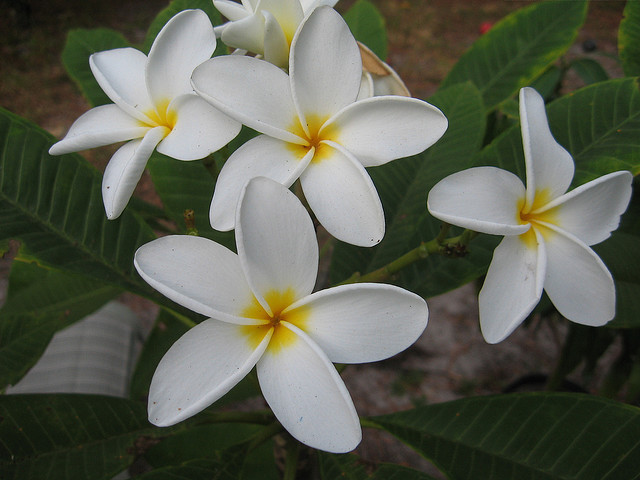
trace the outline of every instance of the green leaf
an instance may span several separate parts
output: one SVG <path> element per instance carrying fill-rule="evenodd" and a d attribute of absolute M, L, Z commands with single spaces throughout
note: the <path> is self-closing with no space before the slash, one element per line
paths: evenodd
<path fill-rule="evenodd" d="M 404 412 L 373 418 L 373 422 L 379 425 L 432 461 L 451 479 L 533 479 L 538 480 L 551 479 L 612 480 L 640 478 L 640 409 L 617 402 L 587 395 L 546 393 L 527 393 L 470 398 L 427 406 Z"/>
<path fill-rule="evenodd" d="M 0 389 L 18 382 L 38 360 L 46 348 L 54 333 L 68 326 L 90 314 L 120 293 L 120 289 L 105 285 L 98 281 L 75 274 L 43 269 L 34 264 L 28 264 L 18 261 L 13 261 L 9 282 L 12 290 L 0 312 Z M 17 279 L 22 287 L 17 291 L 13 285 Z M 28 285 L 21 284 L 27 279 L 31 280 Z"/>
<path fill-rule="evenodd" d="M 435 478 L 425 473 L 399 465 L 393 464 L 384 464 L 377 469 L 371 479 L 372 480 L 436 480 Z"/>
<path fill-rule="evenodd" d="M 154 437 L 168 434 L 172 429 L 158 429 L 147 423 L 145 410 L 142 405 L 123 399 L 92 395 L 72 395 L 68 394 L 42 395 L 10 395 L 0 396 L 0 468 L 4 480 L 54 480 L 58 479 L 109 480 L 130 465 L 138 454 L 142 453 L 155 442 Z"/>
<path fill-rule="evenodd" d="M 442 139 L 424 153 L 414 157 L 394 161 L 382 166 L 369 170 L 380 195 L 384 207 L 387 224 L 387 232 L 382 242 L 376 247 L 365 249 L 339 243 L 334 250 L 330 274 L 332 283 L 343 281 L 354 272 L 364 273 L 380 268 L 438 234 L 441 222 L 430 216 L 426 209 L 426 200 L 428 192 L 438 181 L 450 174 L 468 167 L 483 138 L 485 127 L 484 108 L 478 90 L 469 82 L 438 92 L 430 101 L 441 109 L 449 119 L 449 127 Z M 474 240 L 471 254 L 464 258 L 453 260 L 437 256 L 432 257 L 405 269 L 391 281 L 424 296 L 433 296 L 457 287 L 483 274 L 490 259 L 493 238 L 486 236 Z"/>
<path fill-rule="evenodd" d="M 609 75 L 599 62 L 589 58 L 580 58 L 571 62 L 570 66 L 578 75 L 586 85 L 588 85 L 609 80 Z"/>
<path fill-rule="evenodd" d="M 510 14 L 497 23 L 484 35 L 480 37 L 466 53 L 462 56 L 442 83 L 440 88 L 445 88 L 460 82 L 471 81 L 480 89 L 487 109 L 492 110 L 500 103 L 515 94 L 519 88 L 528 85 L 540 75 L 573 44 L 579 29 L 584 21 L 587 9 L 587 1 L 554 1 L 534 4 Z"/>
<path fill-rule="evenodd" d="M 221 17 L 219 13 L 215 8 L 211 0 L 173 0 L 169 5 L 158 14 L 151 24 L 146 35 L 142 48 L 143 52 L 148 53 L 157 35 L 167 22 L 178 13 L 184 10 L 191 9 L 199 9 L 204 11 L 210 18 L 212 25 L 216 26 L 221 24 Z M 218 42 L 218 48 L 224 48 L 221 42 Z"/>
<path fill-rule="evenodd" d="M 343 16 L 352 33 L 356 39 L 368 47 L 383 61 L 387 58 L 387 37 L 384 17 L 372 3 L 366 0 L 358 0 Z"/>
<path fill-rule="evenodd" d="M 353 454 L 339 455 L 327 453 L 321 451 L 317 451 L 320 474 L 320 478 L 323 480 L 343 479 L 348 480 L 365 480 L 370 478 L 360 461 L 359 457 Z"/>
<path fill-rule="evenodd" d="M 102 202 L 100 173 L 81 157 L 74 154 L 52 157 L 47 152 L 54 140 L 49 134 L 27 121 L 0 108 L 0 239 L 18 238 L 27 246 L 34 260 L 60 269 L 83 274 L 136 292 L 148 293 L 150 289 L 134 276 L 133 255 L 137 247 L 155 237 L 150 228 L 136 216 L 126 211 L 118 220 L 107 221 Z"/>
<path fill-rule="evenodd" d="M 624 73 L 628 76 L 636 76 L 640 75 L 640 3 L 631 0 L 627 2 L 623 13 L 624 17 L 621 22 L 618 34 L 618 50 Z"/>
<path fill-rule="evenodd" d="M 92 74 L 89 64 L 89 56 L 94 53 L 117 48 L 128 47 L 129 43 L 121 34 L 109 29 L 101 28 L 92 30 L 82 29 L 74 29 L 69 32 L 62 55 L 62 62 L 67 72 L 80 89 L 87 100 L 92 107 L 105 104 L 112 103 L 111 99 L 104 93 Z"/>

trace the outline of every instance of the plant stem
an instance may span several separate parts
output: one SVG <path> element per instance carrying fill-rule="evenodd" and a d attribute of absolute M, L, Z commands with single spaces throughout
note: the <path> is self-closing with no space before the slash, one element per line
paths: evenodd
<path fill-rule="evenodd" d="M 438 236 L 430 241 L 421 243 L 419 246 L 386 265 L 362 276 L 358 271 L 350 277 L 337 285 L 365 282 L 380 282 L 384 281 L 402 269 L 416 262 L 424 259 L 431 255 L 437 254 L 453 258 L 460 258 L 468 253 L 467 246 L 479 233 L 469 230 L 465 230 L 461 235 L 444 239 L 449 226 L 444 224 Z"/>
<path fill-rule="evenodd" d="M 295 480 L 297 471 L 299 457 L 300 451 L 300 446 L 299 442 L 292 438 L 291 438 L 287 445 L 287 452 L 283 480 Z"/>

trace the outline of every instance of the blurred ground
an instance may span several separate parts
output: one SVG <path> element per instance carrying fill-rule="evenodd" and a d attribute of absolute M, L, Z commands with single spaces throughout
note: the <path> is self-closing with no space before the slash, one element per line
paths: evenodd
<path fill-rule="evenodd" d="M 528 328 L 521 328 L 499 345 L 487 345 L 479 333 L 474 285 L 469 286 L 430 300 L 430 323 L 425 334 L 413 348 L 388 361 L 372 365 L 350 366 L 343 374 L 360 414 L 365 415 L 388 413 L 421 404 L 450 400 L 469 395 L 499 393 L 510 383 L 527 374 L 551 372 L 565 333 L 564 325 L 535 320 Z M 109 2 L 73 0 L 0 0 L 4 12 L 0 20 L 0 56 L 0 105 L 39 124 L 60 138 L 73 121 L 89 107 L 67 77 L 60 60 L 66 33 L 71 28 L 110 27 L 122 32 L 131 42 L 141 42 L 151 20 L 168 2 L 164 0 L 113 0 Z M 432 94 L 460 55 L 478 38 L 482 24 L 495 22 L 510 12 L 526 6 L 527 1 L 485 0 L 373 0 L 387 18 L 390 45 L 388 63 L 396 69 L 416 98 L 425 98 Z M 612 76 L 620 76 L 621 72 L 615 60 L 617 31 L 624 1 L 593 1 L 588 19 L 569 55 L 584 55 L 583 42 L 591 42 L 596 48 L 589 56 L 603 63 Z M 399 444 L 389 436 L 367 430 L 359 452 L 366 460 L 402 463 L 434 473 L 427 462 Z M 100 168 L 104 167 L 113 150 L 104 148 L 88 151 L 86 157 Z M 147 305 L 129 300 L 129 304 L 150 321 L 154 316 Z M 0 278 L 5 279 L 9 261 L 0 261 Z M 337 5 L 342 11 L 354 1 L 343 0 Z M 148 184 L 140 190 L 144 196 L 151 195 Z M 572 87 L 580 86 L 580 80 L 574 77 L 570 79 Z"/>

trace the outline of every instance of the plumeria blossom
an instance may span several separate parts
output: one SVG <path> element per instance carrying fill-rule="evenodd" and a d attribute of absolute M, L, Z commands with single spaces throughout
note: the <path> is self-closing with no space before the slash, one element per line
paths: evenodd
<path fill-rule="evenodd" d="M 358 46 L 342 17 L 330 7 L 318 7 L 303 21 L 292 42 L 289 75 L 266 61 L 244 56 L 215 57 L 195 69 L 192 80 L 197 92 L 225 113 L 261 133 L 233 153 L 220 172 L 210 210 L 211 225 L 220 231 L 234 228 L 234 212 L 242 186 L 252 177 L 265 176 L 289 187 L 299 178 L 306 199 L 320 223 L 336 238 L 356 245 L 369 246 L 377 244 L 384 235 L 384 215 L 377 191 L 365 168 L 381 165 L 395 159 L 419 153 L 437 141 L 448 127 L 446 117 L 435 107 L 423 101 L 399 96 L 383 96 L 357 101 L 362 75 L 362 63 Z"/>
<path fill-rule="evenodd" d="M 361 42 L 357 42 L 360 50 L 363 66 L 361 84 L 358 100 L 375 96 L 390 95 L 411 96 L 410 92 L 398 74 L 388 64 L 384 62 L 372 51 Z"/>
<path fill-rule="evenodd" d="M 543 98 L 535 90 L 525 87 L 520 92 L 520 117 L 526 168 L 526 188 L 515 174 L 493 167 L 472 168 L 446 177 L 431 190 L 428 197 L 428 209 L 434 216 L 447 222 L 480 232 L 506 236 L 496 249 L 479 297 L 480 322 L 483 335 L 489 343 L 497 343 L 509 335 L 531 312 L 540 300 L 543 288 L 559 312 L 569 320 L 591 326 L 601 326 L 615 316 L 615 290 L 612 276 L 602 261 L 589 246 L 602 242 L 616 229 L 630 199 L 632 176 L 630 172 L 620 171 L 605 175 L 567 192 L 574 175 L 574 163 L 570 154 L 555 141 L 548 126 Z"/>
<path fill-rule="evenodd" d="M 346 452 L 354 449 L 361 440 L 361 429 L 356 411 L 346 388 L 332 363 L 362 363 L 385 359 L 409 347 L 426 329 L 428 313 L 426 302 L 420 297 L 396 286 L 380 284 L 351 284 L 311 293 L 315 283 L 318 264 L 318 250 L 313 223 L 299 200 L 282 185 L 264 177 L 252 179 L 243 190 L 238 204 L 236 234 L 238 255 L 208 239 L 192 236 L 167 236 L 142 246 L 135 255 L 135 265 L 139 273 L 151 286 L 178 303 L 210 318 L 191 329 L 172 346 L 158 365 L 150 387 L 148 410 L 150 423 L 160 426 L 172 425 L 198 413 L 224 395 L 256 366 L 259 383 L 265 399 L 282 425 L 298 440 L 312 447 L 332 452 Z"/>
<path fill-rule="evenodd" d="M 112 220 L 121 214 L 130 198 L 154 149 L 161 153 L 180 160 L 194 160 L 203 158 L 225 145 L 239 133 L 241 125 L 219 111 L 194 93 L 190 83 L 191 73 L 196 66 L 210 58 L 215 49 L 216 41 L 212 26 L 206 14 L 200 10 L 186 10 L 176 15 L 165 25 L 156 38 L 148 56 L 132 48 L 122 48 L 95 53 L 88 59 L 94 76 L 103 90 L 114 103 L 93 108 L 76 120 L 65 137 L 51 147 L 49 154 L 59 155 L 123 141 L 129 141 L 115 152 L 105 170 L 102 187 L 103 198 L 107 217 Z"/>
<path fill-rule="evenodd" d="M 289 58 L 289 51 L 295 32 L 305 16 L 318 6 L 323 5 L 334 6 L 338 0 L 242 0 L 241 4 L 231 0 L 213 0 L 214 7 L 230 21 L 215 28 L 216 35 L 227 45 L 240 50 L 244 53 L 249 52 L 262 56 L 266 61 L 283 68 L 288 68 Z"/>

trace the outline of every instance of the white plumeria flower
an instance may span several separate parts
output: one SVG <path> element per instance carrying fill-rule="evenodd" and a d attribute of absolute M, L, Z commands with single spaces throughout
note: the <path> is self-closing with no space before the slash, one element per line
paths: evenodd
<path fill-rule="evenodd" d="M 148 56 L 132 48 L 123 48 L 95 53 L 89 59 L 91 69 L 99 85 L 114 103 L 93 108 L 76 120 L 65 137 L 50 148 L 49 154 L 59 155 L 128 140 L 112 157 L 104 173 L 102 191 L 106 214 L 109 219 L 117 218 L 126 206 L 154 149 L 161 153 L 180 160 L 194 160 L 203 158 L 225 145 L 239 133 L 241 125 L 224 114 L 196 95 L 190 84 L 191 73 L 196 66 L 212 57 L 217 42 L 208 16 L 202 10 L 186 10 L 176 15 L 165 25 L 156 38 Z"/>
<path fill-rule="evenodd" d="M 289 75 L 268 62 L 245 56 L 216 57 L 195 69 L 192 79 L 196 91 L 222 111 L 263 134 L 249 141 L 231 155 L 220 173 L 210 209 L 211 226 L 219 230 L 231 230 L 234 226 L 234 212 L 242 186 L 251 178 L 258 176 L 269 177 L 289 187 L 299 178 L 306 199 L 321 224 L 336 238 L 360 246 L 376 245 L 384 236 L 384 214 L 376 189 L 365 168 L 384 164 L 394 159 L 419 153 L 437 141 L 448 127 L 446 117 L 435 107 L 421 100 L 397 96 L 380 96 L 356 102 L 362 75 L 362 64 L 358 46 L 342 17 L 330 7 L 319 7 L 305 19 L 293 39 Z"/>
<path fill-rule="evenodd" d="M 574 162 L 569 153 L 554 140 L 549 128 L 543 99 L 533 88 L 523 88 L 520 92 L 520 117 L 526 168 L 526 188 L 517 176 L 507 171 L 492 167 L 477 167 L 453 174 L 437 184 L 428 195 L 428 208 L 432 215 L 449 223 L 480 232 L 505 236 L 495 252 L 479 297 L 480 324 L 485 339 L 490 343 L 501 342 L 528 316 L 540 300 L 543 288 L 559 312 L 568 319 L 584 325 L 601 326 L 615 317 L 615 290 L 612 276 L 602 261 L 589 246 L 602 242 L 616 229 L 631 197 L 631 172 L 619 171 L 603 176 L 567 192 L 574 175 Z"/>
<path fill-rule="evenodd" d="M 289 51 L 295 32 L 305 16 L 318 6 L 327 5 L 333 7 L 338 0 L 242 0 L 242 4 L 229 0 L 213 0 L 214 6 L 230 21 L 215 28 L 216 35 L 227 45 L 245 52 L 250 52 L 264 57 L 266 61 L 283 68 L 288 68 L 289 58 Z"/>
<path fill-rule="evenodd" d="M 372 51 L 361 42 L 357 42 L 360 50 L 363 66 L 361 84 L 358 100 L 375 96 L 390 95 L 396 95 L 410 97 L 411 95 L 407 87 L 397 73 L 388 64 L 383 61 Z"/>
<path fill-rule="evenodd" d="M 256 366 L 259 383 L 265 398 L 278 420 L 298 440 L 312 447 L 332 452 L 346 452 L 354 449 L 362 439 L 359 420 L 348 391 L 332 363 L 362 363 L 385 359 L 409 347 L 426 329 L 428 314 L 427 304 L 421 297 L 395 286 L 380 284 L 351 284 L 327 289 L 312 294 L 318 266 L 318 249 L 313 224 L 302 204 L 288 189 L 269 179 L 260 177 L 250 181 L 243 190 L 237 211 L 237 255 L 209 239 L 192 236 L 167 236 L 142 246 L 136 253 L 135 266 L 142 277 L 153 287 L 179 304 L 211 318 L 195 326 L 174 344 L 159 363 L 150 386 L 148 412 L 151 423 L 160 426 L 172 425 L 200 412 L 225 394 Z"/>

